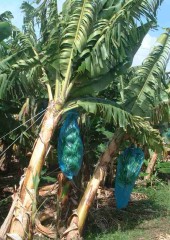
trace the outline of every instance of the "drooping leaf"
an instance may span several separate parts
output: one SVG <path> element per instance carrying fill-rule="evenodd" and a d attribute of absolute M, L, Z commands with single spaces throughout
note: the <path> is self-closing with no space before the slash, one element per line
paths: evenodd
<path fill-rule="evenodd" d="M 10 23 L 6 22 L 0 22 L 0 42 L 7 38 L 11 35 L 12 31 L 12 27 L 11 27 Z"/>
<path fill-rule="evenodd" d="M 67 1 L 66 9 L 69 5 L 69 11 L 65 14 L 69 15 L 69 21 L 64 30 L 62 33 L 62 37 L 60 47 L 60 67 L 62 76 L 68 81 L 69 80 L 72 73 L 73 61 L 74 55 L 75 57 L 77 50 L 80 54 L 81 53 L 85 46 L 90 32 L 92 31 L 92 26 L 96 19 L 95 18 L 98 8 L 100 1 L 92 0 L 93 1 L 87 0 L 76 0 L 72 1 Z M 64 9 L 63 12 L 65 13 Z"/>
<path fill-rule="evenodd" d="M 125 64 L 128 60 L 130 53 L 128 52 L 129 48 L 129 39 L 133 40 L 135 35 L 134 32 L 137 27 L 138 27 L 135 21 L 139 21 L 140 17 L 143 16 L 147 17 L 151 21 L 155 22 L 155 12 L 157 8 L 158 1 L 150 1 L 152 2 L 144 1 L 123 1 L 116 13 L 114 11 L 109 20 L 107 19 L 102 19 L 95 25 L 93 33 L 89 36 L 86 49 L 82 52 L 81 57 L 86 69 L 91 77 L 98 76 L 107 73 L 110 69 L 114 69 L 121 64 Z M 135 44 L 131 45 L 130 52 L 134 52 Z M 140 42 L 142 39 L 140 41 L 136 41 L 136 43 Z M 129 29 L 129 25 L 131 26 Z M 133 31 L 130 30 L 133 29 Z"/>
<path fill-rule="evenodd" d="M 81 107 L 87 111 L 85 112 L 88 112 L 97 115 L 95 114 L 100 114 L 103 118 L 105 122 L 112 123 L 116 127 L 120 128 L 120 131 L 123 131 L 130 135 L 132 138 L 136 139 L 136 141 L 142 145 L 147 144 L 154 150 L 157 149 L 157 151 L 162 151 L 163 143 L 162 139 L 159 132 L 153 128 L 152 127 L 149 122 L 148 122 L 144 119 L 138 116 L 134 116 L 124 110 L 117 104 L 111 101 L 99 99 L 94 99 L 90 98 L 88 99 L 84 99 L 78 100 L 74 103 L 75 107 L 77 106 Z M 72 106 L 70 102 L 70 106 Z"/>
<path fill-rule="evenodd" d="M 148 112 L 149 110 L 151 114 L 151 109 L 153 108 L 156 101 L 156 97 L 160 87 L 161 83 L 162 76 L 165 72 L 166 67 L 170 54 L 170 38 L 169 33 L 165 33 L 158 39 L 157 44 L 149 55 L 144 61 L 141 67 L 137 69 L 133 77 L 130 81 L 129 84 L 125 90 L 126 99 L 125 100 L 124 108 L 130 112 L 137 115 L 149 117 Z"/>
<path fill-rule="evenodd" d="M 170 120 L 170 101 L 165 101 L 161 102 L 156 106 L 152 109 L 151 116 L 151 122 L 154 124 L 158 124 L 166 122 L 169 122 Z"/>
<path fill-rule="evenodd" d="M 170 162 L 161 162 L 157 164 L 157 168 L 159 172 L 167 174 L 170 174 Z"/>

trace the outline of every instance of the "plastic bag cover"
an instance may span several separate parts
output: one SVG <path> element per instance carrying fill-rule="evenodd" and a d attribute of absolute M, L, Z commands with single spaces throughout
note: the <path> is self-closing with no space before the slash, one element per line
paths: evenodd
<path fill-rule="evenodd" d="M 67 114 L 66 118 L 60 130 L 58 141 L 58 159 L 59 165 L 61 170 L 67 178 L 71 179 L 78 174 L 82 164 L 83 152 L 83 144 L 81 139 L 79 127 L 77 122 L 78 114 L 76 111 L 69 111 Z"/>

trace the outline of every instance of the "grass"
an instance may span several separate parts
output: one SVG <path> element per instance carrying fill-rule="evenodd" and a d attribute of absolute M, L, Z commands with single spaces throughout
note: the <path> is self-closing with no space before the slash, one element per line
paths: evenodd
<path fill-rule="evenodd" d="M 170 186 L 161 183 L 157 187 L 139 188 L 135 189 L 136 192 L 145 193 L 149 199 L 136 201 L 131 203 L 125 210 L 117 210 L 114 208 L 110 208 L 107 206 L 103 206 L 103 208 L 93 212 L 90 217 L 87 224 L 90 226 L 86 228 L 84 239 L 91 240 L 146 240 L 152 240 L 159 239 L 161 235 L 164 239 L 170 239 L 166 238 L 170 233 Z"/>
<path fill-rule="evenodd" d="M 116 210 L 113 197 L 110 198 L 109 202 L 102 203 L 102 206 L 97 208 L 95 204 L 91 210 L 85 227 L 84 238 L 86 240 L 160 240 L 170 240 L 166 235 L 170 235 L 170 185 L 164 184 L 161 181 L 157 186 L 149 187 L 139 187 L 134 190 L 135 192 L 144 194 L 148 196 L 147 199 L 131 202 L 127 208 L 123 210 Z M 1 213 L 0 220 L 3 222 L 5 215 L 1 214 L 5 211 L 7 213 L 9 209 L 8 209 L 12 199 L 7 196 L 7 198 L 0 201 L 0 207 Z M 41 237 L 35 236 L 34 239 L 47 239 L 49 238 Z M 161 239 L 160 236 L 164 236 Z"/>

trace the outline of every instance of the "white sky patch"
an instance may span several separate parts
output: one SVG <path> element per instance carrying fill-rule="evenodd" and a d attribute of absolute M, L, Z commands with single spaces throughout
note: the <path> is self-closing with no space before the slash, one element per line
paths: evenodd
<path fill-rule="evenodd" d="M 64 0 L 59 0 L 57 1 L 58 5 L 58 11 L 61 12 L 63 3 L 66 1 Z"/>
<path fill-rule="evenodd" d="M 10 0 L 3 1 L 1 0 L 0 7 L 0 14 L 6 11 L 11 11 L 14 17 L 12 20 L 12 23 L 17 26 L 17 27 L 21 29 L 22 28 L 23 14 L 20 9 L 21 3 L 22 5 L 23 0 L 10 1 Z"/>
<path fill-rule="evenodd" d="M 22 29 L 23 19 L 23 13 L 21 11 L 20 7 L 23 2 L 25 1 L 23 0 L 0 0 L 0 14 L 6 11 L 11 11 L 14 17 L 12 20 L 12 23 L 19 28 Z M 62 6 L 65 0 L 58 0 L 58 7 L 60 13 L 62 9 Z M 28 1 L 31 3 L 34 1 L 32 0 Z"/>
<path fill-rule="evenodd" d="M 143 61 L 148 55 L 152 49 L 155 43 L 157 38 L 152 36 L 149 34 L 147 34 L 143 40 L 143 41 L 140 48 L 139 49 L 134 57 L 133 61 L 132 66 L 136 66 L 141 65 Z M 167 66 L 167 71 L 170 71 L 170 60 Z"/>
<path fill-rule="evenodd" d="M 147 34 L 143 40 L 141 47 L 144 48 L 149 49 L 147 50 L 151 50 L 152 47 L 155 42 L 156 42 L 157 38 L 152 36 L 149 34 Z"/>
<path fill-rule="evenodd" d="M 133 64 L 131 65 L 136 66 L 141 65 L 144 59 L 147 57 L 151 50 L 153 46 L 156 41 L 156 37 L 153 37 L 149 34 L 147 34 L 143 40 L 143 41 L 140 48 L 139 49 L 136 54 L 133 60 Z"/>

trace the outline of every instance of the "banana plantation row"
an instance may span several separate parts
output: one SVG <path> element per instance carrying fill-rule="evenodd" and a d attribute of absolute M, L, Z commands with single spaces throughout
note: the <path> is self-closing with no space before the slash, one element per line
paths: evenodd
<path fill-rule="evenodd" d="M 21 8 L 24 14 L 22 31 L 11 23 L 12 15 L 9 11 L 0 14 L 0 88 L 1 146 L 5 146 L 0 155 L 0 165 L 1 171 L 5 163 L 5 155 L 16 156 L 23 159 L 26 169 L 13 196 L 13 202 L 9 213 L 1 227 L 0 234 L 1 239 L 32 239 L 37 226 L 42 226 L 38 218 L 39 205 L 38 196 L 44 164 L 59 166 L 61 171 L 56 179 L 58 187 L 55 230 L 51 230 L 44 226 L 44 234 L 51 238 L 58 237 L 62 239 L 80 239 L 89 210 L 95 198 L 98 189 L 108 173 L 108 168 L 119 153 L 128 147 L 140 148 L 145 155 L 145 159 L 150 158 L 151 149 L 156 156 L 163 152 L 163 139 L 160 134 L 168 128 L 169 116 L 169 76 L 166 69 L 170 54 L 170 40 L 169 29 L 165 30 L 157 40 L 156 44 L 141 66 L 131 67 L 133 58 L 149 30 L 157 27 L 157 11 L 163 0 L 123 0 L 119 1 L 111 0 L 66 0 L 59 14 L 56 0 L 37 0 L 34 6 L 24 1 Z M 62 213 L 70 200 L 69 194 L 75 186 L 80 189 L 77 204 L 72 210 L 77 209 L 66 219 L 64 231 L 59 230 L 62 224 Z M 108 175 L 109 182 L 113 182 L 114 175 Z M 28 158 L 31 154 L 31 157 L 28 164 Z"/>

